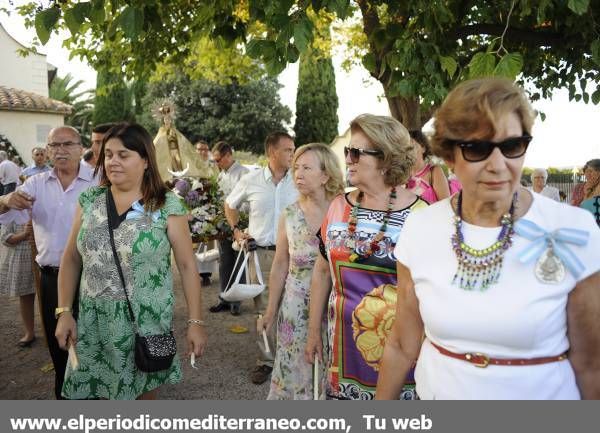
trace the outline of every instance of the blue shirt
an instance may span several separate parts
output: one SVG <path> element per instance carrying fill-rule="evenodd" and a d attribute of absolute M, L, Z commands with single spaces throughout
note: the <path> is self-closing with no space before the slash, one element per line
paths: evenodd
<path fill-rule="evenodd" d="M 47 165 L 41 166 L 43 167 L 38 167 L 34 164 L 22 170 L 21 175 L 26 177 L 30 177 L 37 174 L 43 173 L 52 169 Z"/>

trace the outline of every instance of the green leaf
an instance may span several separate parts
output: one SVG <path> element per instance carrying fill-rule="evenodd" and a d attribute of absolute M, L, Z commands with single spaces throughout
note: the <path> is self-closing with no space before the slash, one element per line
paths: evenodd
<path fill-rule="evenodd" d="M 594 105 L 598 105 L 600 102 L 600 88 L 599 88 L 592 94 L 591 98 L 592 102 Z"/>
<path fill-rule="evenodd" d="M 592 59 L 596 64 L 600 66 L 600 39 L 597 39 L 592 42 L 591 47 Z"/>
<path fill-rule="evenodd" d="M 583 93 L 583 95 L 582 95 L 584 103 L 589 103 L 589 94 L 587 93 Z"/>
<path fill-rule="evenodd" d="M 519 73 L 520 73 L 523 66 L 523 59 L 521 53 L 506 53 L 500 60 L 496 66 L 494 70 L 494 75 L 506 77 L 514 80 Z"/>
<path fill-rule="evenodd" d="M 456 61 L 452 57 L 448 56 L 440 56 L 439 58 L 442 69 L 443 70 L 448 73 L 448 74 L 451 79 L 454 75 L 457 69 L 458 65 Z"/>
<path fill-rule="evenodd" d="M 101 25 L 105 20 L 104 0 L 94 0 L 89 16 L 90 22 L 95 25 Z"/>
<path fill-rule="evenodd" d="M 328 11 L 333 12 L 341 19 L 345 19 L 348 15 L 350 11 L 350 0 L 329 0 L 327 3 L 326 8 Z"/>
<path fill-rule="evenodd" d="M 569 0 L 568 3 L 568 8 L 572 10 L 575 14 L 582 15 L 587 12 L 589 4 L 589 0 Z"/>
<path fill-rule="evenodd" d="M 57 22 L 60 16 L 60 9 L 52 7 L 48 9 L 43 10 L 37 13 L 35 17 L 35 27 L 37 35 L 43 46 L 47 43 L 50 37 L 50 34 Z"/>
<path fill-rule="evenodd" d="M 142 30 L 143 26 L 144 17 L 143 10 L 136 8 L 132 6 L 127 6 L 120 15 L 118 19 L 125 36 L 130 39 L 136 39 Z"/>
<path fill-rule="evenodd" d="M 477 52 L 472 58 L 468 65 L 469 73 L 469 78 L 475 78 L 489 76 L 494 74 L 495 60 L 495 55 L 492 53 Z"/>
<path fill-rule="evenodd" d="M 261 39 L 253 39 L 247 43 L 246 48 L 246 54 L 250 57 L 256 59 L 263 58 L 267 61 L 273 59 L 276 53 L 276 44 L 272 41 Z"/>
<path fill-rule="evenodd" d="M 298 59 L 300 54 L 296 46 L 289 44 L 287 48 L 286 54 L 286 58 L 289 63 L 295 63 Z"/>
<path fill-rule="evenodd" d="M 312 30 L 313 32 L 313 25 L 308 17 L 304 17 L 297 22 L 294 26 L 293 35 L 294 33 L 294 41 L 300 52 L 303 52 L 308 46 L 313 37 Z"/>
<path fill-rule="evenodd" d="M 376 61 L 375 56 L 373 53 L 369 53 L 364 56 L 363 55 L 362 62 L 364 67 L 371 73 L 375 72 L 376 66 Z"/>
<path fill-rule="evenodd" d="M 72 35 L 76 35 L 78 32 L 85 19 L 89 14 L 91 9 L 91 2 L 82 2 L 74 5 L 71 9 L 67 9 L 64 13 L 64 17 L 65 23 Z"/>

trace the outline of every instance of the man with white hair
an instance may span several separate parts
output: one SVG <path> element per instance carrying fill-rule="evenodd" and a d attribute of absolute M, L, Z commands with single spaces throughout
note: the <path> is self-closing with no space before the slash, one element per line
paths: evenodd
<path fill-rule="evenodd" d="M 55 395 L 57 399 L 62 399 L 61 393 L 68 355 L 66 351 L 61 350 L 55 337 L 57 319 L 60 314 L 74 314 L 69 307 L 58 308 L 57 287 L 60 260 L 72 225 L 80 193 L 97 184 L 90 167 L 80 162 L 83 149 L 79 132 L 71 126 L 59 126 L 50 131 L 47 141 L 47 152 L 53 163 L 52 170 L 28 178 L 18 190 L 0 198 L 0 214 L 8 214 L 3 217 L 9 220 L 12 216 L 17 214 L 16 210 L 30 209 L 35 240 L 38 253 L 35 259 L 40 269 L 40 310 L 48 347 L 55 370 Z M 77 309 L 77 300 L 72 307 Z"/>
<path fill-rule="evenodd" d="M 15 190 L 16 186 L 20 183 L 19 177 L 20 173 L 20 169 L 19 166 L 9 159 L 6 151 L 0 149 L 0 196 L 7 194 Z"/>
<path fill-rule="evenodd" d="M 535 168 L 531 175 L 532 187 L 532 191 L 533 191 L 547 197 L 560 202 L 560 196 L 559 191 L 557 188 L 547 185 L 546 184 L 548 176 L 547 170 L 540 168 Z"/>

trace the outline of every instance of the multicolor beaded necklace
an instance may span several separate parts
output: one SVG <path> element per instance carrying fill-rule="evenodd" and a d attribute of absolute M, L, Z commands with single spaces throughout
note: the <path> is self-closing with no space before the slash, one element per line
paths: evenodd
<path fill-rule="evenodd" d="M 457 203 L 457 212 L 454 218 L 455 232 L 452 237 L 452 246 L 458 260 L 458 267 L 453 279 L 452 284 L 458 283 L 463 290 L 474 290 L 485 291 L 493 284 L 497 283 L 501 272 L 505 252 L 512 244 L 514 211 L 518 195 L 514 193 L 509 213 L 503 215 L 501 219 L 502 228 L 495 243 L 485 249 L 476 249 L 469 246 L 464 242 L 464 237 L 461 230 L 462 224 L 462 191 L 458 194 Z"/>
<path fill-rule="evenodd" d="M 387 210 L 384 216 L 383 222 L 378 232 L 371 241 L 366 251 L 360 253 L 357 248 L 356 235 L 356 230 L 358 219 L 358 211 L 364 195 L 362 191 L 358 194 L 356 203 L 353 206 L 350 213 L 348 224 L 348 237 L 346 241 L 346 246 L 353 251 L 349 258 L 350 262 L 355 262 L 361 259 L 367 259 L 375 252 L 380 251 L 379 242 L 382 241 L 386 231 L 391 213 L 393 209 L 393 203 L 396 198 L 396 188 L 392 187 L 389 198 Z"/>

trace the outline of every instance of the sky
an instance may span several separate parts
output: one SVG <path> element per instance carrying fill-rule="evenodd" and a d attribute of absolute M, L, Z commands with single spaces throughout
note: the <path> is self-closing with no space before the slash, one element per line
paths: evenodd
<path fill-rule="evenodd" d="M 568 101 L 568 92 L 558 89 L 551 100 L 544 100 L 534 103 L 534 108 L 546 114 L 546 120 L 537 119 L 532 132 L 533 138 L 524 163 L 529 167 L 581 167 L 587 160 L 600 157 L 600 135 L 595 127 L 600 121 L 600 106 Z M 382 97 L 383 91 L 381 84 L 370 77 L 363 67 L 355 67 L 351 72 L 345 72 L 340 66 L 343 59 L 343 52 L 338 52 L 334 57 L 334 65 L 336 72 L 336 85 L 339 102 L 338 114 L 339 122 L 338 127 L 340 134 L 344 132 L 353 118 L 363 113 L 390 115 L 386 100 Z M 84 88 L 95 88 L 96 72 L 85 63 L 76 58 L 69 60 L 69 52 L 61 46 L 62 38 L 53 34 L 47 45 L 40 52 L 47 54 L 47 61 L 57 67 L 60 77 L 70 73 L 75 79 L 84 81 Z M 278 78 L 283 87 L 280 91 L 281 101 L 294 112 L 298 75 L 298 63 L 288 66 Z M 33 39 L 34 30 L 25 28 L 21 17 L 13 13 L 10 17 L 0 13 L 0 22 L 13 37 L 23 44 L 27 44 Z"/>

